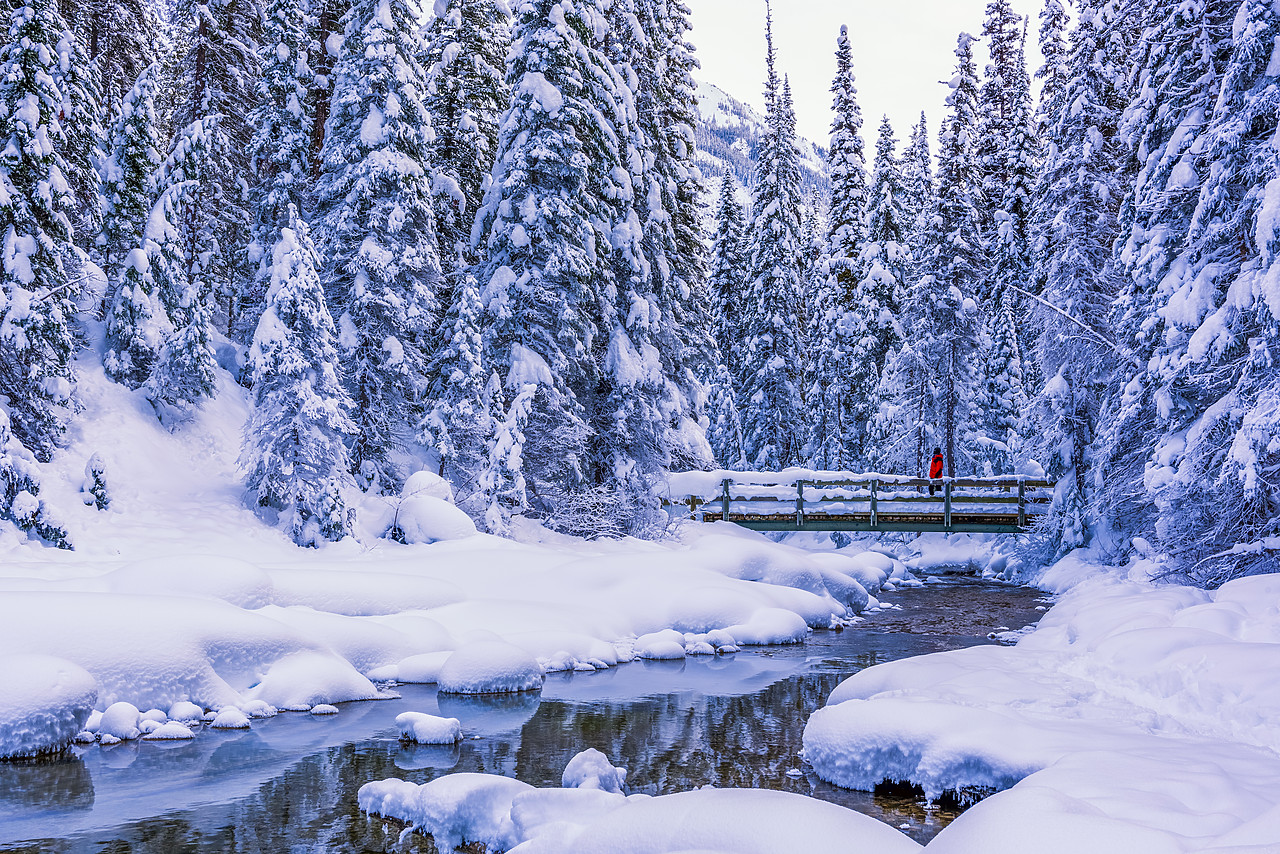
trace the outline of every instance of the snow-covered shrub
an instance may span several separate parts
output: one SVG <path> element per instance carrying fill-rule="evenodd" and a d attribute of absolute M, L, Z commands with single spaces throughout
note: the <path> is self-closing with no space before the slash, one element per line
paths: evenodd
<path fill-rule="evenodd" d="M 81 489 L 81 493 L 86 505 L 94 506 L 99 510 L 106 510 L 110 503 L 110 497 L 106 481 L 106 467 L 99 453 L 94 453 L 86 463 L 84 480 Z"/>

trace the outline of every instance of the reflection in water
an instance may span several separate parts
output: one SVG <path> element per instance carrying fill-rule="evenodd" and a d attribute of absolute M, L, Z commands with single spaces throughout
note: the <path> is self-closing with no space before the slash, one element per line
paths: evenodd
<path fill-rule="evenodd" d="M 149 743 L 88 748 L 71 757 L 28 763 L 0 763 L 0 851 L 112 854 L 296 851 L 353 852 L 434 851 L 431 841 L 414 836 L 399 846 L 398 833 L 384 822 L 370 820 L 356 809 L 356 791 L 367 781 L 395 777 L 421 783 L 445 774 L 466 771 L 502 774 L 539 786 L 558 786 L 566 762 L 581 750 L 594 746 L 627 770 L 629 791 L 662 794 L 711 785 L 777 789 L 818 797 L 882 819 L 923 842 L 931 838 L 955 816 L 955 810 L 927 804 L 909 789 L 851 792 L 817 781 L 799 758 L 804 723 L 840 681 L 853 672 L 892 659 L 980 643 L 993 628 L 1018 628 L 1037 619 L 1035 591 L 947 584 L 884 597 L 900 605 L 843 633 L 817 632 L 805 645 L 744 652 L 732 658 L 636 663 L 597 674 L 552 674 L 540 694 L 480 698 L 442 695 L 425 686 L 401 686 L 402 699 L 345 705 L 335 719 L 285 714 L 238 733 L 202 732 L 194 741 L 166 750 Z M 400 742 L 394 716 L 410 710 L 459 717 L 467 740 L 452 746 L 416 746 Z M 928 621 L 934 634 L 913 631 Z"/>

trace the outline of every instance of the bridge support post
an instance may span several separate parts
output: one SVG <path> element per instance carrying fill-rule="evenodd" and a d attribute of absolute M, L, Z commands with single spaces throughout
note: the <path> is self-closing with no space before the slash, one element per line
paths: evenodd
<path fill-rule="evenodd" d="M 722 482 L 722 520 L 728 522 L 730 511 L 730 490 L 731 480 L 726 478 Z"/>
<path fill-rule="evenodd" d="M 949 530 L 952 526 L 952 492 L 953 484 L 951 480 L 944 481 L 944 527 Z"/>
<path fill-rule="evenodd" d="M 870 525 L 873 529 L 877 527 L 878 523 L 877 491 L 878 487 L 878 481 L 874 479 L 870 481 Z"/>
<path fill-rule="evenodd" d="M 1018 525 L 1021 529 L 1026 527 L 1025 483 L 1025 481 L 1019 479 L 1018 486 Z"/>
<path fill-rule="evenodd" d="M 798 528 L 804 528 L 804 481 L 797 481 L 796 485 L 797 491 L 795 520 Z"/>

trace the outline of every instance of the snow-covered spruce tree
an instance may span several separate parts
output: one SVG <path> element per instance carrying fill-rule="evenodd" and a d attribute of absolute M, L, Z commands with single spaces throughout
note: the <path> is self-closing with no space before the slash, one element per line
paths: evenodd
<path fill-rule="evenodd" d="M 841 28 L 835 54 L 837 71 L 832 83 L 833 109 L 828 163 L 831 185 L 829 227 L 824 246 L 825 261 L 816 278 L 809 301 L 814 309 L 809 338 L 813 347 L 808 403 L 811 414 L 811 430 L 805 456 L 814 468 L 840 471 L 851 466 L 850 450 L 862 447 L 863 429 L 850 414 L 855 405 L 852 382 L 856 369 L 851 360 L 855 344 L 855 317 L 859 262 L 865 237 L 868 194 L 864 144 L 861 135 L 863 120 L 858 102 L 847 26 Z"/>
<path fill-rule="evenodd" d="M 1118 233 L 1117 215 L 1124 190 L 1123 144 L 1117 133 L 1122 103 L 1123 74 L 1132 35 L 1132 20 L 1086 3 L 1073 33 L 1070 60 L 1071 79 L 1063 97 L 1064 107 L 1055 125 L 1039 192 L 1037 229 L 1048 250 L 1035 277 L 1044 283 L 1044 304 L 1035 304 L 1036 360 L 1049 382 L 1032 398 L 1028 434 L 1035 437 L 1026 454 L 1043 465 L 1047 476 L 1058 484 L 1052 510 L 1041 522 L 1027 559 L 1047 559 L 1082 544 L 1089 538 L 1088 492 L 1093 474 L 1092 445 L 1107 384 L 1115 375 L 1116 355 L 1107 326 L 1107 311 L 1115 292 L 1115 273 L 1110 263 L 1112 247 Z"/>
<path fill-rule="evenodd" d="M 105 371 L 110 378 L 134 389 L 141 385 L 149 376 L 169 326 L 167 312 L 159 300 L 142 236 L 155 199 L 155 178 L 161 164 L 154 97 L 156 66 L 144 70 L 123 102 L 113 130 L 105 172 L 103 200 L 102 253 L 104 271 L 107 275 Z"/>
<path fill-rule="evenodd" d="M 160 420 L 173 430 L 189 419 L 207 398 L 215 396 L 217 364 L 211 341 L 220 244 L 219 219 L 216 214 L 219 190 L 214 176 L 225 174 L 229 168 L 225 153 L 230 141 L 221 133 L 221 117 L 213 116 L 187 126 L 179 135 L 158 174 L 159 197 L 150 214 L 143 237 L 147 268 L 135 253 L 129 266 L 143 275 L 137 285 L 155 296 L 163 311 L 153 311 L 152 320 L 159 323 L 162 312 L 172 324 L 144 388 Z M 132 276 L 126 268 L 126 282 Z M 153 286 L 146 287 L 148 275 Z"/>
<path fill-rule="evenodd" d="M 913 129 L 902 158 L 902 169 L 904 188 L 904 206 L 909 222 L 907 245 L 912 248 L 913 256 L 918 256 L 931 221 L 934 201 L 933 162 L 930 150 L 926 115 L 922 112 L 919 122 Z M 918 268 L 919 257 L 913 257 L 913 271 Z"/>
<path fill-rule="evenodd" d="M 956 45 L 957 69 L 948 98 L 949 114 L 939 134 L 939 156 L 933 217 L 923 245 L 920 279 L 911 288 L 907 337 L 918 340 L 917 348 L 932 375 L 928 383 L 937 397 L 932 406 L 948 476 L 955 477 L 958 464 L 963 469 L 972 469 L 972 459 L 965 442 L 976 382 L 975 355 L 978 344 L 979 313 L 973 297 L 984 271 L 980 240 L 978 207 L 981 177 L 974 146 L 976 139 L 977 79 L 972 58 L 972 37 L 962 32 Z M 956 458 L 962 451 L 967 456 L 962 462 Z"/>
<path fill-rule="evenodd" d="M 912 261 L 908 244 L 911 226 L 905 204 L 906 188 L 900 165 L 895 155 L 895 141 L 892 128 L 886 115 L 880 126 L 870 192 L 866 239 L 858 259 L 856 291 L 852 303 L 852 351 L 849 359 L 850 429 L 847 445 L 854 468 L 861 467 L 869 462 L 868 431 L 876 414 L 876 390 L 887 359 L 900 348 L 904 337 L 901 299 L 910 277 Z"/>
<path fill-rule="evenodd" d="M 250 261 L 254 264 L 253 277 L 239 301 L 239 325 L 247 327 L 256 324 L 263 307 L 274 264 L 272 252 L 288 222 L 289 206 L 304 211 L 311 184 L 309 168 L 311 119 L 308 95 L 315 75 L 308 64 L 310 50 L 308 5 L 302 0 L 269 0 L 265 7 L 262 37 L 256 57 L 260 73 L 256 87 L 256 104 L 246 118 L 252 132 L 248 162 L 255 181 L 249 195 L 251 226 Z M 234 331 L 237 337 L 252 337 L 248 328 Z"/>
<path fill-rule="evenodd" d="M 433 403 L 419 427 L 421 442 L 435 451 L 439 458 L 440 473 L 452 483 L 458 505 L 479 518 L 489 507 L 482 500 L 483 492 L 480 486 L 495 428 L 490 406 L 488 385 L 491 373 L 484 360 L 482 333 L 483 306 L 475 276 L 465 275 L 453 292 L 453 303 L 446 315 L 438 333 L 441 344 L 432 359 L 429 370 L 431 385 L 427 397 Z"/>
<path fill-rule="evenodd" d="M 142 73 L 169 49 L 156 5 L 146 0 L 77 0 L 62 4 L 62 12 L 95 68 L 103 104 L 117 104 L 122 100 Z"/>
<path fill-rule="evenodd" d="M 486 347 L 489 364 L 501 374 L 512 403 L 504 425 L 526 424 L 519 442 L 522 478 L 492 477 L 509 485 L 490 493 L 506 513 L 528 507 L 547 515 L 568 495 L 584 489 L 590 477 L 588 406 L 599 392 L 599 351 L 611 341 L 610 329 L 602 327 L 624 289 L 616 284 L 612 244 L 620 177 L 626 175 L 613 117 L 602 113 L 602 89 L 616 86 L 617 75 L 608 58 L 591 44 L 595 33 L 606 33 L 606 20 L 596 3 L 538 0 L 522 5 L 514 23 L 514 45 L 507 75 L 514 99 L 503 120 L 494 180 L 477 224 L 476 237 L 489 258 L 480 278 L 486 302 Z"/>
<path fill-rule="evenodd" d="M 71 29 L 67 28 L 61 33 L 56 45 L 57 61 L 54 67 L 54 82 L 63 97 L 58 125 L 61 132 L 56 142 L 64 153 L 67 169 L 67 177 L 75 202 L 73 229 L 83 251 L 97 255 L 96 238 L 102 225 L 102 176 L 105 113 L 97 67 L 91 62 L 82 43 Z"/>
<path fill-rule="evenodd" d="M 440 265 L 437 253 L 427 149 L 432 130 L 422 100 L 425 85 L 414 4 L 408 0 L 359 0 L 347 14 L 342 54 L 335 69 L 334 95 L 322 153 L 323 169 L 317 188 L 316 231 L 323 261 L 322 281 L 339 323 L 345 382 L 355 403 L 354 418 L 358 428 L 351 461 L 361 487 L 376 490 L 397 488 L 403 474 L 395 456 L 411 438 L 421 394 L 425 390 L 428 336 L 435 329 Z"/>
<path fill-rule="evenodd" d="M 437 4 L 437 11 L 427 28 L 423 67 L 428 77 L 424 102 L 436 134 L 428 149 L 434 177 L 436 227 L 439 257 L 451 287 L 458 286 L 463 267 L 476 262 L 471 245 L 471 232 L 497 152 L 499 132 L 498 121 L 511 100 L 505 77 L 506 58 L 511 46 L 511 14 L 506 0 L 448 0 Z"/>
<path fill-rule="evenodd" d="M 806 432 L 801 401 L 803 358 L 800 321 L 804 313 L 799 265 L 802 197 L 794 124 L 786 89 L 780 85 L 771 30 L 771 12 L 766 11 L 767 73 L 765 92 L 768 128 L 757 163 L 748 241 L 750 256 L 743 325 L 746 337 L 741 375 L 737 379 L 748 463 L 759 469 L 774 470 L 801 462 Z"/>
<path fill-rule="evenodd" d="M 742 425 L 731 376 L 727 367 L 720 365 L 711 385 L 708 407 L 709 426 L 707 432 L 707 438 L 718 464 L 727 469 L 744 470 L 748 468 L 744 453 L 744 441 Z"/>
<path fill-rule="evenodd" d="M 1008 136 L 1001 154 L 1003 172 L 997 184 L 988 183 L 988 203 L 996 207 L 987 243 L 990 267 L 983 308 L 988 317 L 994 317 L 1000 310 L 1010 287 L 1026 291 L 1032 268 L 1031 223 L 1033 204 L 1040 167 L 1041 145 L 1035 131 L 1030 84 L 1023 47 L 1020 42 L 1012 72 L 1011 114 L 1007 127 Z M 1011 302 L 1016 318 L 1024 313 L 1022 296 Z"/>
<path fill-rule="evenodd" d="M 1280 311 L 1280 156 L 1274 131 L 1280 118 L 1280 76 L 1275 57 L 1280 21 L 1271 4 L 1257 0 L 1242 0 L 1232 23 L 1231 45 L 1210 120 L 1197 147 L 1202 184 L 1183 255 L 1175 264 L 1183 274 L 1161 288 L 1159 313 L 1166 327 L 1157 357 L 1162 436 L 1148 469 L 1148 484 L 1158 508 L 1156 535 L 1178 570 L 1197 583 L 1213 587 L 1239 575 L 1280 570 L 1275 538 L 1280 534 L 1280 489 L 1275 476 L 1280 469 L 1280 371 L 1277 351 Z"/>
<path fill-rule="evenodd" d="M 64 265 L 72 253 L 70 219 L 73 206 L 62 157 L 54 142 L 61 134 L 57 117 L 65 102 L 54 81 L 58 54 L 55 48 L 66 27 L 48 0 L 34 0 L 11 10 L 7 37 L 0 51 L 0 223 L 4 244 L 0 282 L 0 397 L 8 411 L 13 438 L 46 461 L 62 431 L 61 418 L 70 397 L 74 340 L 69 326 L 79 288 L 77 280 L 69 275 Z"/>
<path fill-rule="evenodd" d="M 253 84 L 258 72 L 256 52 L 260 26 L 260 13 L 253 0 L 179 0 L 174 17 L 185 36 L 187 51 L 177 65 L 174 85 L 178 99 L 173 126 L 184 129 L 218 116 L 218 133 L 225 141 L 216 160 L 207 162 L 200 178 L 201 187 L 178 212 L 181 230 L 190 233 L 205 230 L 216 235 L 216 241 L 207 245 L 208 257 L 201 262 L 205 271 L 202 277 L 225 316 L 228 330 L 239 329 L 240 298 L 254 271 L 249 262 L 250 222 L 248 191 L 249 159 L 253 131 L 247 120 L 248 112 L 257 101 Z"/>
<path fill-rule="evenodd" d="M 1068 37 L 1070 17 L 1062 0 L 1046 0 L 1040 15 L 1039 44 L 1044 63 L 1035 75 L 1041 82 L 1038 105 L 1035 114 L 1036 135 L 1044 144 L 1044 156 L 1047 161 L 1058 156 L 1058 142 L 1053 135 L 1058 121 L 1066 106 L 1066 90 L 1071 78 Z M 1044 182 L 1039 182 L 1032 200 L 1033 208 L 1030 230 L 1033 264 L 1033 277 L 1029 282 L 1031 293 L 1040 294 L 1044 287 L 1043 275 L 1049 265 L 1049 256 L 1053 253 L 1052 238 L 1046 227 L 1053 217 L 1048 200 L 1043 197 Z"/>
<path fill-rule="evenodd" d="M 489 447 L 488 461 L 481 477 L 480 486 L 488 504 L 484 518 L 484 526 L 489 533 L 500 535 L 509 533 L 511 517 L 529 509 L 529 492 L 524 473 L 525 465 L 524 448 L 529 421 L 539 387 L 538 383 L 525 383 L 517 391 L 509 408 L 503 409 L 502 383 L 495 372 L 488 385 L 491 401 L 500 412 L 501 417 L 495 420 L 495 435 Z"/>
<path fill-rule="evenodd" d="M 699 424 L 706 395 L 705 379 L 714 371 L 715 350 L 707 280 L 707 258 L 702 236 L 702 174 L 696 162 L 695 130 L 699 123 L 694 72 L 699 66 L 688 40 L 690 10 L 684 0 L 637 0 L 632 4 L 639 28 L 633 37 L 627 37 L 628 27 L 615 25 L 613 40 L 634 45 L 625 64 L 635 73 L 628 83 L 635 96 L 637 129 L 643 142 L 642 162 L 631 166 L 635 188 L 635 206 L 640 222 L 655 317 L 648 336 L 658 355 L 661 373 L 662 455 L 677 469 L 704 468 L 712 462 Z"/>
<path fill-rule="evenodd" d="M 346 441 L 356 428 L 349 415 L 353 404 L 339 378 L 336 333 L 317 271 L 319 261 L 305 225 L 290 206 L 286 225 L 271 252 L 270 286 L 250 353 L 253 383 L 253 409 L 245 431 L 241 462 L 256 505 L 279 512 L 279 523 L 299 545 L 312 546 L 340 539 L 351 531 L 353 512 L 345 506 L 341 487 L 353 486 Z"/>
<path fill-rule="evenodd" d="M 1023 84 L 1030 90 L 1021 58 L 1021 42 L 1023 35 L 1023 19 L 1014 12 L 1010 0 L 991 0 L 987 4 L 982 37 L 986 45 L 989 58 L 978 94 L 978 119 L 977 138 L 974 145 L 982 177 L 981 196 L 987 203 L 980 206 L 983 235 L 989 243 L 996 228 L 995 213 L 1008 182 L 1008 158 L 1014 132 L 1014 122 Z M 990 293 L 990 281 L 984 277 L 979 293 L 975 295 L 986 313 L 994 314 L 999 300 Z"/>
<path fill-rule="evenodd" d="M 1156 511 L 1150 491 L 1132 487 L 1142 481 L 1149 465 L 1164 468 L 1152 455 L 1162 443 L 1162 433 L 1173 424 L 1177 431 L 1198 407 L 1193 401 L 1199 395 L 1167 370 L 1180 359 L 1187 333 L 1174 331 L 1165 343 L 1167 303 L 1181 288 L 1190 224 L 1198 207 L 1201 184 L 1213 166 L 1201 159 L 1200 144 L 1214 111 L 1231 46 L 1230 25 L 1239 0 L 1198 0 L 1172 8 L 1157 4 L 1144 8 L 1128 90 L 1134 93 L 1121 119 L 1120 132 L 1136 160 L 1137 177 L 1121 208 L 1116 261 L 1122 274 L 1119 294 L 1112 305 L 1110 319 L 1119 342 L 1143 362 L 1122 365 L 1123 376 L 1114 385 L 1099 440 L 1102 471 L 1098 499 L 1100 516 L 1121 531 L 1149 535 L 1154 528 Z"/>
<path fill-rule="evenodd" d="M 995 314 L 987 318 L 987 327 L 981 339 L 980 383 L 976 403 L 976 421 L 970 441 L 978 474 L 985 476 L 1007 474 L 1013 471 L 1013 455 L 1020 443 L 1017 429 L 1026 406 L 1021 355 L 1019 349 L 1012 293 L 1006 293 Z"/>
<path fill-rule="evenodd" d="M 40 498 L 40 473 L 34 455 L 12 434 L 10 417 L 4 405 L 0 403 L 0 522 L 11 522 L 20 530 L 39 537 L 49 544 L 68 549 L 72 547 L 66 531 L 51 517 L 50 510 Z"/>
<path fill-rule="evenodd" d="M 728 369 L 730 377 L 741 376 L 742 319 L 743 315 L 748 258 L 745 240 L 746 214 L 737 198 L 737 182 L 727 171 L 722 180 L 715 215 L 715 230 L 710 239 L 711 257 L 708 284 L 712 306 L 714 334 L 722 364 Z"/>
<path fill-rule="evenodd" d="M 867 462 L 873 472 L 925 476 L 928 449 L 938 442 L 933 419 L 934 390 L 930 385 L 933 375 L 917 342 L 909 338 L 897 352 L 889 354 L 874 394 L 874 415 L 868 431 Z"/>

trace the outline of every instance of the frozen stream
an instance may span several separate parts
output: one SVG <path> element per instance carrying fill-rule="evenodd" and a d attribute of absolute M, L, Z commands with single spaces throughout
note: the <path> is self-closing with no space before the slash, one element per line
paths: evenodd
<path fill-rule="evenodd" d="M 901 610 L 886 610 L 844 633 L 816 632 L 805 645 L 748 650 L 726 658 L 690 658 L 683 662 L 637 662 L 597 673 L 550 675 L 540 695 L 495 699 L 437 696 L 434 686 L 400 686 L 401 699 L 346 704 L 335 718 L 288 713 L 254 723 L 252 731 L 202 731 L 193 742 L 92 746 L 64 759 L 31 763 L 0 763 L 0 851 L 128 854 L 144 852 L 391 851 L 396 836 L 358 811 L 355 794 L 361 783 L 393 776 L 419 783 L 456 771 L 499 773 L 539 786 L 558 786 L 563 766 L 580 750 L 594 746 L 629 771 L 629 791 L 662 794 L 713 785 L 782 789 L 828 800 L 887 821 L 922 842 L 934 837 L 951 818 L 948 811 L 919 803 L 908 794 L 847 792 L 819 782 L 798 759 L 804 722 L 843 678 L 875 663 L 982 643 L 993 629 L 1021 627 L 1037 620 L 1045 606 L 1034 590 L 959 582 L 883 595 Z M 455 748 L 401 746 L 394 718 L 406 710 L 460 718 L 467 740 Z M 426 840 L 414 839 L 408 850 L 433 851 Z"/>

